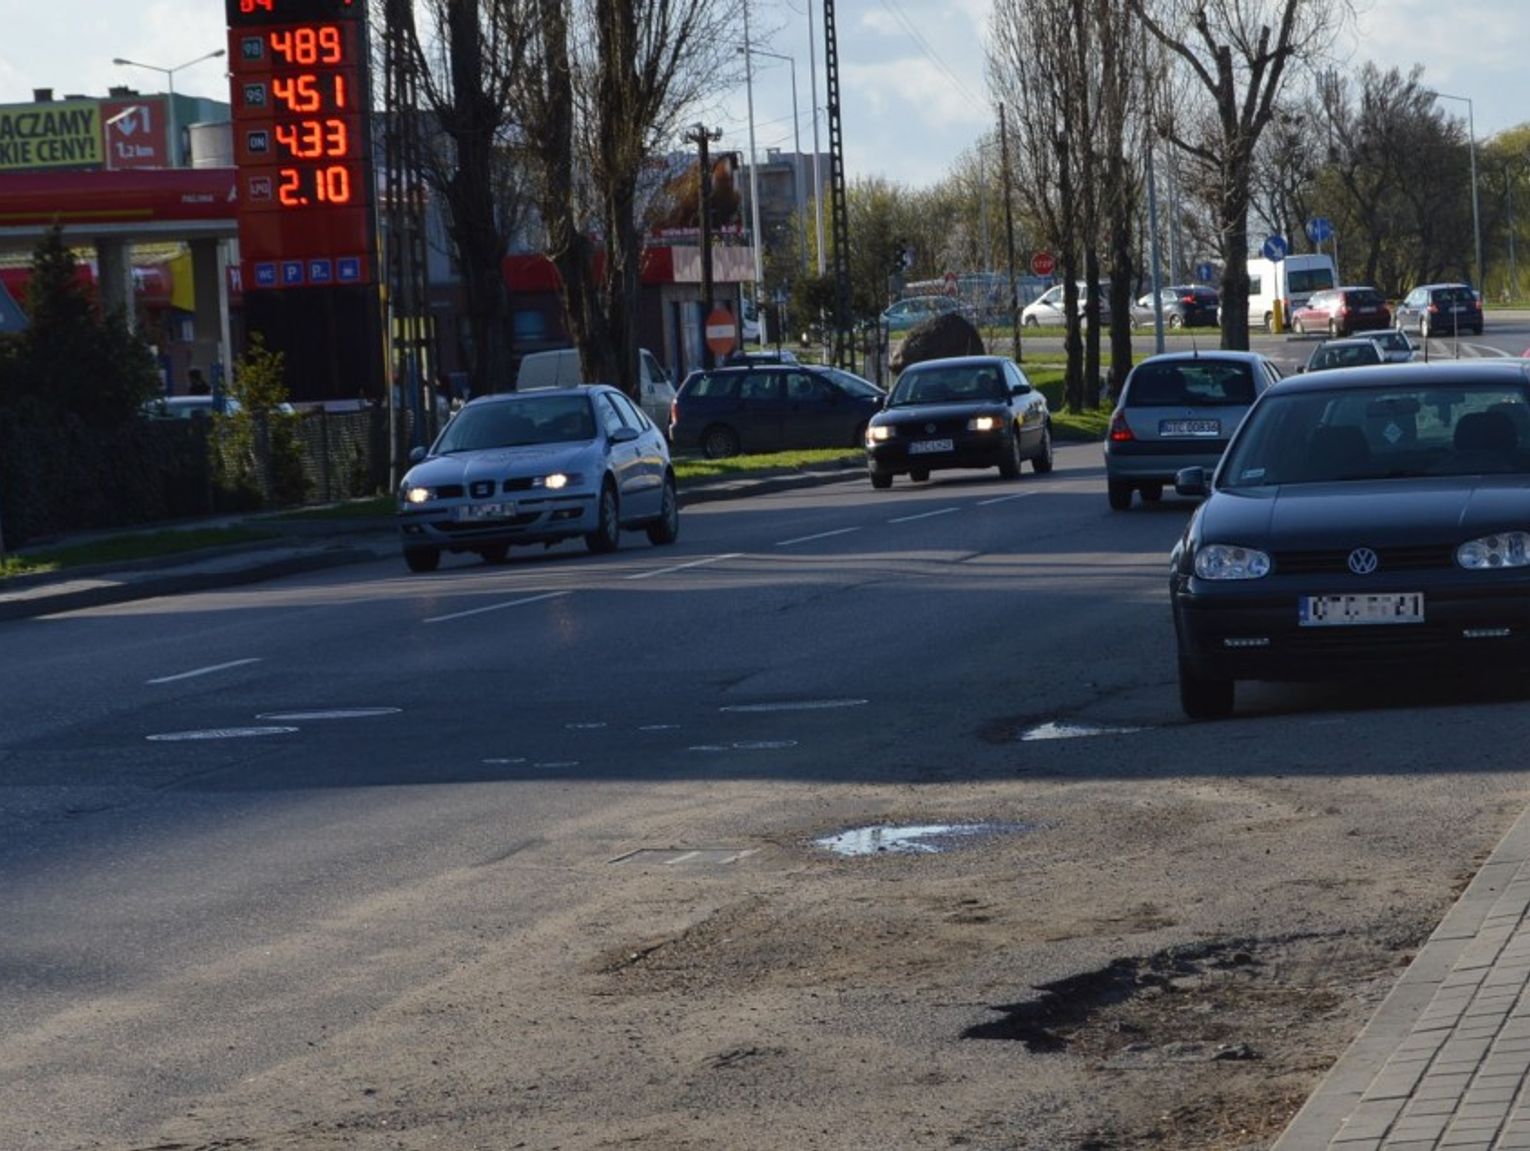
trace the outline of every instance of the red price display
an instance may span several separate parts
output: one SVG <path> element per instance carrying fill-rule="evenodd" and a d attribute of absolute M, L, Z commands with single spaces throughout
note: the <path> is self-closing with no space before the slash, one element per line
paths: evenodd
<path fill-rule="evenodd" d="M 322 74 L 303 72 L 284 76 L 275 74 L 269 83 L 272 109 L 278 113 L 310 113 L 349 110 L 352 106 L 351 85 L 347 76 L 339 72 Z"/>
<path fill-rule="evenodd" d="M 269 30 L 266 34 L 268 49 L 274 64 L 306 66 L 322 65 L 335 66 L 348 62 L 339 25 L 330 24 Z"/>
<path fill-rule="evenodd" d="M 286 155 L 300 159 L 327 158 L 342 158 L 351 156 L 349 132 L 345 120 L 338 118 L 320 119 L 308 119 L 277 122 L 274 127 L 274 136 L 279 148 L 284 149 Z"/>
<path fill-rule="evenodd" d="M 286 207 L 305 207 L 311 205 L 345 205 L 351 203 L 358 190 L 354 188 L 351 169 L 343 163 L 323 166 L 282 168 L 278 170 L 277 197 L 280 204 Z"/>

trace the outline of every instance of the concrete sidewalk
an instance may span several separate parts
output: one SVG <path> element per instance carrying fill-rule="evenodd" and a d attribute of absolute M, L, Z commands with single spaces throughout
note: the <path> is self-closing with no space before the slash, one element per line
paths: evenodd
<path fill-rule="evenodd" d="M 1508 832 L 1346 1053 L 1341 1057 L 1274 1146 L 1274 1151 L 1502 1151 L 1530 1149 L 1530 1005 L 1525 996 L 1530 973 L 1530 818 L 1528 809 Z"/>

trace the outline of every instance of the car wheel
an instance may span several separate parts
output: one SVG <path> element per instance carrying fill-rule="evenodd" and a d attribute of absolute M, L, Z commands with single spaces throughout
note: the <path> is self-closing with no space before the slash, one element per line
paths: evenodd
<path fill-rule="evenodd" d="M 1038 453 L 1032 460 L 1033 470 L 1038 474 L 1046 474 L 1052 472 L 1054 464 L 1052 439 L 1049 426 L 1044 426 L 1042 431 L 1041 446 Z"/>
<path fill-rule="evenodd" d="M 1039 320 L 1034 316 L 1027 316 L 1023 318 L 1023 325 L 1024 327 L 1033 329 L 1039 327 Z"/>
<path fill-rule="evenodd" d="M 412 572 L 425 573 L 435 571 L 439 565 L 440 559 L 440 550 L 435 548 L 406 548 L 403 553 L 406 564 Z"/>
<path fill-rule="evenodd" d="M 477 549 L 478 553 L 485 562 L 491 564 L 502 564 L 507 561 L 510 549 L 510 544 L 499 544 Z"/>
<path fill-rule="evenodd" d="M 1337 319 L 1330 319 L 1328 323 L 1328 332 L 1330 338 L 1338 338 L 1341 334 L 1341 329 Z"/>
<path fill-rule="evenodd" d="M 618 549 L 620 537 L 619 511 L 616 491 L 613 484 L 608 481 L 603 486 L 599 499 L 596 529 L 585 536 L 585 543 L 590 552 L 598 554 L 612 553 Z"/>
<path fill-rule="evenodd" d="M 1000 460 L 999 469 L 1001 477 L 1008 479 L 1018 478 L 1021 472 L 1022 460 L 1018 430 L 1012 428 L 1004 447 L 1004 453 Z"/>
<path fill-rule="evenodd" d="M 1304 324 L 1300 318 L 1293 319 L 1292 328 L 1295 335 L 1306 335 Z"/>
<path fill-rule="evenodd" d="M 1272 333 L 1274 329 L 1274 318 L 1272 312 L 1266 312 L 1263 318 L 1263 325 L 1265 333 Z"/>
<path fill-rule="evenodd" d="M 1150 483 L 1142 485 L 1140 489 L 1142 497 L 1145 502 L 1157 502 L 1161 500 L 1163 495 L 1163 485 L 1160 483 Z"/>
<path fill-rule="evenodd" d="M 658 518 L 646 528 L 648 538 L 652 544 L 661 546 L 675 543 L 678 537 L 679 526 L 678 503 L 673 479 L 666 476 L 661 497 L 661 510 Z"/>
<path fill-rule="evenodd" d="M 1179 683 L 1181 707 L 1187 717 L 1198 720 L 1225 719 L 1233 713 L 1235 702 L 1235 680 L 1197 676 L 1182 659 L 1179 663 Z"/>
<path fill-rule="evenodd" d="M 732 456 L 739 454 L 740 444 L 738 435 L 732 428 L 725 425 L 712 425 L 702 434 L 701 445 L 706 458 L 714 459 Z"/>
<path fill-rule="evenodd" d="M 869 469 L 870 481 L 874 489 L 883 490 L 890 488 L 893 481 L 893 472 L 887 471 L 873 467 Z"/>
<path fill-rule="evenodd" d="M 912 482 L 921 483 L 928 481 L 930 474 L 929 469 L 912 469 L 909 473 L 909 477 Z"/>
<path fill-rule="evenodd" d="M 856 426 L 851 446 L 852 448 L 861 449 L 865 448 L 868 425 L 867 421 L 862 421 Z"/>
<path fill-rule="evenodd" d="M 1430 335 L 1430 331 L 1429 322 L 1427 316 L 1421 316 L 1419 322 L 1419 336 L 1423 339 L 1428 339 Z"/>
<path fill-rule="evenodd" d="M 1131 505 L 1133 486 L 1123 481 L 1108 481 L 1107 488 L 1109 505 L 1114 510 L 1127 510 Z"/>
<path fill-rule="evenodd" d="M 1171 314 L 1167 319 L 1168 326 L 1172 329 L 1180 329 L 1185 326 L 1185 322 L 1183 316 L 1176 314 Z"/>

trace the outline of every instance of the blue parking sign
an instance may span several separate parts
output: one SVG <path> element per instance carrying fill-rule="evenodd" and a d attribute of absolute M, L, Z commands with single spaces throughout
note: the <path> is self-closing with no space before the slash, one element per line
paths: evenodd
<path fill-rule="evenodd" d="M 283 286 L 298 286 L 303 284 L 304 280 L 303 266 L 302 261 L 288 260 L 281 263 L 281 277 Z"/>
<path fill-rule="evenodd" d="M 311 259 L 308 263 L 308 277 L 311 284 L 327 284 L 332 282 L 333 278 L 332 262 L 327 259 Z"/>

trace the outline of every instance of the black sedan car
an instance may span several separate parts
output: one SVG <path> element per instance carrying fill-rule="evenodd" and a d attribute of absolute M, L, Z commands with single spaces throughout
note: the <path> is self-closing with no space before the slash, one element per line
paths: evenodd
<path fill-rule="evenodd" d="M 1489 670 L 1530 667 L 1530 366 L 1510 361 L 1448 361 L 1334 370 L 1288 378 L 1261 395 L 1227 449 L 1213 479 L 1200 467 L 1182 470 L 1175 485 L 1182 495 L 1205 496 L 1172 553 L 1170 587 L 1183 711 L 1192 718 L 1222 717 L 1233 711 L 1236 680 L 1322 680 L 1392 671 L 1437 675 L 1449 667 Z"/>
<path fill-rule="evenodd" d="M 709 458 L 797 449 L 854 448 L 861 444 L 868 421 L 881 405 L 886 393 L 868 381 L 840 369 L 789 362 L 765 363 L 752 361 L 746 365 L 693 372 L 683 382 L 672 405 L 669 436 L 677 451 L 700 451 Z"/>
<path fill-rule="evenodd" d="M 1034 387 L 1015 362 L 990 355 L 929 360 L 906 368 L 890 392 L 883 410 L 873 417 L 866 432 L 868 471 L 873 488 L 890 488 L 895 475 L 906 474 L 915 482 L 927 480 L 932 470 L 997 467 L 1004 478 L 1019 477 L 1023 461 L 1029 459 L 1038 474 L 1052 471 L 1053 459 L 1049 409 L 1044 395 Z"/>

